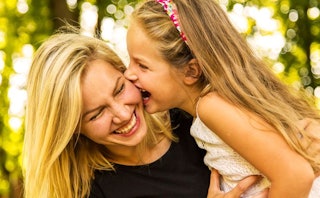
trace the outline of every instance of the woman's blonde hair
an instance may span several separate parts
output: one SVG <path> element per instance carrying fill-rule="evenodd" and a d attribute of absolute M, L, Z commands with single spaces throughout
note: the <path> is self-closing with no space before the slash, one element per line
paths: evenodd
<path fill-rule="evenodd" d="M 97 144 L 84 136 L 78 133 L 82 109 L 81 77 L 86 68 L 90 63 L 90 61 L 98 59 L 103 60 L 114 66 L 119 71 L 124 72 L 126 68 L 119 57 L 102 40 L 81 35 L 74 29 L 73 31 L 56 33 L 43 43 L 37 51 L 33 60 L 28 79 L 27 86 L 28 99 L 27 103 L 26 120 L 26 127 L 23 152 L 23 166 L 25 193 L 25 198 L 61 198 L 88 197 L 90 189 L 90 183 L 95 169 L 112 170 L 112 165 L 106 157 L 106 149 L 104 146 Z M 172 136 L 170 128 L 170 124 L 167 113 L 156 114 L 151 116 L 145 113 L 149 131 L 147 136 L 142 143 L 143 147 L 151 146 L 157 143 L 157 134 L 162 133 L 171 139 Z"/>
<path fill-rule="evenodd" d="M 237 31 L 232 25 L 225 12 L 215 0 L 171 0 L 175 5 L 177 9 L 177 16 L 181 28 L 186 37 L 186 43 L 181 37 L 177 29 L 165 11 L 162 5 L 155 0 L 145 0 L 131 15 L 132 25 L 139 25 L 149 37 L 157 48 L 164 59 L 171 65 L 178 68 L 185 66 L 192 58 L 196 58 L 202 70 L 203 74 L 199 80 L 198 85 L 202 90 L 203 95 L 213 90 L 226 100 L 242 108 L 254 113 L 263 119 L 280 132 L 289 145 L 308 160 L 316 172 L 320 169 L 320 154 L 309 155 L 316 152 L 308 151 L 308 148 L 303 146 L 301 142 L 301 136 L 306 141 L 312 142 L 305 134 L 304 131 L 300 131 L 297 127 L 298 120 L 305 118 L 309 118 L 320 119 L 319 113 L 311 102 L 306 100 L 296 91 L 292 90 L 277 78 L 267 65 L 254 54 L 243 37 Z"/>

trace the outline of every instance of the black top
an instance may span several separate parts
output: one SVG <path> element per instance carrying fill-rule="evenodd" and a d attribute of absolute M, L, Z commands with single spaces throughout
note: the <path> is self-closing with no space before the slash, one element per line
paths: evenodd
<path fill-rule="evenodd" d="M 176 198 L 199 198 L 206 197 L 210 178 L 210 170 L 203 164 L 204 150 L 199 149 L 189 132 L 192 120 L 192 117 L 186 116 L 180 111 L 175 110 L 171 112 L 172 126 L 179 126 L 173 131 L 179 138 L 179 142 L 172 142 L 168 151 L 159 159 L 151 164 L 138 166 L 128 166 L 115 164 L 116 171 L 96 171 L 92 186 L 90 198 Z"/>

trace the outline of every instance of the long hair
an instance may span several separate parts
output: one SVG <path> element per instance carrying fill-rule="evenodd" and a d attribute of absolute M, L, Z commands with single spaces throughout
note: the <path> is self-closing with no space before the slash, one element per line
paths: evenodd
<path fill-rule="evenodd" d="M 320 169 L 320 162 L 319 155 L 311 155 L 306 148 L 302 146 L 301 139 L 301 135 L 304 136 L 304 141 L 312 142 L 303 131 L 299 130 L 297 126 L 298 120 L 308 117 L 318 120 L 320 119 L 319 113 L 311 102 L 306 100 L 302 97 L 300 92 L 292 89 L 281 81 L 270 69 L 264 62 L 253 53 L 245 39 L 238 33 L 229 20 L 224 10 L 213 0 L 170 0 L 176 5 L 179 22 L 182 30 L 186 37 L 186 43 L 181 37 L 178 31 L 164 10 L 161 4 L 153 0 L 145 0 L 132 14 L 131 20 L 135 23 L 139 25 L 154 43 L 162 56 L 170 65 L 181 68 L 189 62 L 192 58 L 196 58 L 202 70 L 203 74 L 200 78 L 197 86 L 201 88 L 203 96 L 211 91 L 215 91 L 224 99 L 241 108 L 249 111 L 262 118 L 279 132 L 290 146 L 307 159 L 316 171 Z"/>
<path fill-rule="evenodd" d="M 114 66 L 119 71 L 124 72 L 126 68 L 119 57 L 102 40 L 81 35 L 75 32 L 61 32 L 52 36 L 40 46 L 34 57 L 28 78 L 27 87 L 28 98 L 26 116 L 26 127 L 23 151 L 23 168 L 25 191 L 25 198 L 32 198 L 40 197 L 47 198 L 61 198 L 88 197 L 90 190 L 90 183 L 95 169 L 112 170 L 113 167 L 106 157 L 106 148 L 79 134 L 79 127 L 82 109 L 81 77 L 90 61 L 98 59 L 103 60 Z M 162 133 L 171 139 L 170 123 L 166 113 L 151 115 L 145 114 L 149 131 L 141 144 L 146 147 L 154 145 L 158 143 L 157 134 Z"/>

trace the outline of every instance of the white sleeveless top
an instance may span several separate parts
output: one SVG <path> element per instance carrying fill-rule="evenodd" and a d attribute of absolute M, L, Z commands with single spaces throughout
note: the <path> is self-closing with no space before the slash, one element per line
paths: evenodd
<path fill-rule="evenodd" d="M 224 142 L 214 133 L 197 117 L 193 122 L 191 127 L 190 132 L 196 141 L 199 147 L 206 150 L 207 152 L 204 158 L 204 162 L 210 169 L 213 168 L 217 170 L 221 176 L 221 190 L 227 192 L 234 188 L 241 180 L 250 175 L 261 175 L 261 173 L 254 167 Z M 248 197 L 256 194 L 269 187 L 271 183 L 264 177 L 260 182 L 248 189 L 242 197 Z M 241 141 L 245 141 L 245 136 Z"/>
<path fill-rule="evenodd" d="M 309 195 L 309 198 L 320 198 L 320 176 L 319 176 L 314 180 L 313 185 L 311 191 Z"/>
<path fill-rule="evenodd" d="M 252 175 L 263 175 L 254 167 L 230 147 L 213 132 L 202 122 L 198 116 L 194 120 L 190 130 L 191 135 L 193 136 L 199 147 L 206 150 L 206 154 L 204 158 L 204 162 L 210 169 L 213 168 L 219 172 L 221 176 L 221 190 L 227 192 L 234 188 L 238 183 L 240 181 L 246 177 Z M 270 183 L 265 176 L 260 182 L 250 188 L 241 196 L 242 198 L 249 197 L 253 195 L 257 194 L 266 188 L 270 187 Z M 320 198 L 320 176 L 314 180 L 312 188 L 308 198 Z M 245 141 L 245 136 L 243 139 L 238 141 Z"/>

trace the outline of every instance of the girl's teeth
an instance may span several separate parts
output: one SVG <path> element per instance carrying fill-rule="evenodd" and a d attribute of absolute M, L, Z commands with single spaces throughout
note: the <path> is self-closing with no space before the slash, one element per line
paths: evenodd
<path fill-rule="evenodd" d="M 142 89 L 141 92 L 142 98 L 149 98 L 150 97 L 150 93 L 147 91 Z"/>
<path fill-rule="evenodd" d="M 128 124 L 123 127 L 120 128 L 114 131 L 117 133 L 122 134 L 129 133 L 134 126 L 135 126 L 136 122 L 136 116 L 133 114 L 132 118 Z"/>

